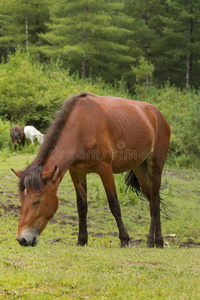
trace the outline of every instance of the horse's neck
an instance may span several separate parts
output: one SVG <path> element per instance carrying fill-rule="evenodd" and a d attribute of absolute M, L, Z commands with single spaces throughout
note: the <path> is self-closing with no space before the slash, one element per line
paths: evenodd
<path fill-rule="evenodd" d="M 76 153 L 75 147 L 72 143 L 68 142 L 63 143 L 62 140 L 64 139 L 59 139 L 61 140 L 53 149 L 48 156 L 43 166 L 43 172 L 52 170 L 57 166 L 59 170 L 59 176 L 58 185 L 59 185 L 63 177 L 69 168 L 73 163 L 75 158 L 74 154 Z"/>

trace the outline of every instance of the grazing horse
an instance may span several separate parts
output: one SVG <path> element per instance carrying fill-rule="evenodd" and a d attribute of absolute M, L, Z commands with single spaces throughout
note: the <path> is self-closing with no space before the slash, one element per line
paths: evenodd
<path fill-rule="evenodd" d="M 128 245 L 130 239 L 123 223 L 115 185 L 113 173 L 125 172 L 131 170 L 127 176 L 127 183 L 141 190 L 149 201 L 151 218 L 149 234 L 147 240 L 147 247 L 163 247 L 163 239 L 161 231 L 160 212 L 160 198 L 159 193 L 161 182 L 161 176 L 168 150 L 170 137 L 170 127 L 161 112 L 152 104 L 120 98 L 99 96 L 89 93 L 82 93 L 71 98 L 63 103 L 62 108 L 49 128 L 45 139 L 34 161 L 26 167 L 25 171 L 13 171 L 19 178 L 19 197 L 22 205 L 20 218 L 16 237 L 21 246 L 35 246 L 38 242 L 38 237 L 58 208 L 57 190 L 60 183 L 67 170 L 69 170 L 76 192 L 79 221 L 79 229 L 77 245 L 87 244 L 88 238 L 86 218 L 87 214 L 87 196 L 86 175 L 93 172 L 99 175 L 103 183 L 107 196 L 110 209 L 115 218 L 119 231 L 119 236 L 121 243 L 121 247 Z"/>
<path fill-rule="evenodd" d="M 33 126 L 25 126 L 24 128 L 24 132 L 27 140 L 30 140 L 33 145 L 34 143 L 34 139 L 38 138 L 37 139 L 40 145 L 43 143 L 44 135 Z"/>
<path fill-rule="evenodd" d="M 12 139 L 14 145 L 15 153 L 17 149 L 17 144 L 22 144 L 23 147 L 25 143 L 25 135 L 23 131 L 23 128 L 21 126 L 17 125 L 16 125 L 11 129 L 10 134 L 10 135 Z"/>

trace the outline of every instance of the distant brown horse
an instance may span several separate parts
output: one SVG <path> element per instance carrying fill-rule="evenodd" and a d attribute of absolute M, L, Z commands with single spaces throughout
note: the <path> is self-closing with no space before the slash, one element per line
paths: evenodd
<path fill-rule="evenodd" d="M 17 144 L 22 144 L 23 147 L 25 143 L 25 135 L 23 131 L 23 128 L 21 127 L 22 126 L 16 125 L 11 129 L 10 134 L 10 135 L 12 139 L 14 145 L 15 153 L 17 149 Z"/>
<path fill-rule="evenodd" d="M 22 207 L 17 234 L 17 241 L 24 246 L 35 246 L 38 242 L 38 237 L 58 208 L 57 188 L 68 169 L 73 181 L 77 196 L 77 202 L 79 221 L 78 245 L 83 245 L 87 243 L 88 237 L 86 220 L 87 210 L 87 198 L 86 175 L 93 172 L 99 174 L 105 189 L 111 211 L 115 218 L 118 226 L 121 243 L 121 247 L 128 245 L 130 239 L 122 221 L 120 208 L 117 196 L 113 174 L 130 170 L 127 176 L 127 183 L 142 191 L 149 201 L 151 217 L 150 229 L 147 241 L 147 247 L 153 247 L 155 243 L 157 247 L 163 247 L 163 239 L 161 231 L 160 214 L 160 198 L 159 193 L 161 182 L 161 176 L 168 150 L 170 137 L 170 127 L 160 111 L 153 105 L 143 102 L 111 97 L 103 97 L 88 93 L 75 96 L 64 102 L 63 106 L 48 131 L 44 141 L 34 161 L 23 171 L 13 171 L 19 178 L 19 195 Z"/>

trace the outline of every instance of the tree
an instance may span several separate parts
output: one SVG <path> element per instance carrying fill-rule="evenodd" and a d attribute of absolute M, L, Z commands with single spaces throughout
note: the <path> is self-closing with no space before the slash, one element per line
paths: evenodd
<path fill-rule="evenodd" d="M 200 4 L 198 1 L 190 0 L 125 0 L 127 12 L 132 16 L 134 20 L 133 27 L 135 31 L 133 40 L 134 48 L 133 56 L 138 57 L 141 55 L 150 60 L 155 65 L 154 77 L 161 86 L 166 81 L 181 87 L 185 87 L 187 88 L 194 86 L 198 87 L 199 81 L 196 79 L 199 78 L 200 67 L 198 58 L 200 54 L 199 45 L 200 40 L 199 23 Z"/>
<path fill-rule="evenodd" d="M 150 83 L 153 76 L 154 66 L 153 64 L 152 64 L 147 60 L 143 57 L 141 56 L 139 59 L 139 63 L 137 67 L 132 66 L 132 70 L 133 72 L 136 76 L 136 81 L 139 85 L 143 86 L 145 84 L 146 89 L 148 89 Z"/>
<path fill-rule="evenodd" d="M 49 21 L 49 8 L 51 5 L 52 0 L 42 0 L 44 1 L 36 0 L 1 0 L 0 3 L 1 18 L 0 19 L 0 48 L 3 56 L 7 56 L 9 52 L 13 52 L 20 48 L 30 52 L 35 53 L 39 44 L 38 33 L 45 32 L 46 28 L 45 23 Z"/>
<path fill-rule="evenodd" d="M 165 0 L 125 0 L 125 12 L 132 17 L 133 22 L 132 25 L 133 36 L 132 41 L 128 41 L 131 46 L 131 54 L 134 59 L 135 57 L 135 67 L 139 63 L 140 65 L 140 57 L 144 57 L 147 63 L 154 63 L 154 69 L 155 79 L 159 78 L 160 74 L 157 76 L 159 64 L 159 60 L 161 59 L 160 52 L 158 56 L 158 45 L 161 37 L 162 31 L 162 24 L 163 26 L 162 17 L 160 17 L 164 15 L 165 8 L 164 4 Z M 148 77 L 145 78 L 148 80 Z"/>
<path fill-rule="evenodd" d="M 91 73 L 95 75 L 104 75 L 104 77 L 108 77 L 112 80 L 118 76 L 122 76 L 124 69 L 133 61 L 128 54 L 129 47 L 120 41 L 129 35 L 130 31 L 126 28 L 129 19 L 123 14 L 123 4 L 119 1 L 111 1 L 104 0 L 100 1 L 90 0 L 59 0 L 53 7 L 51 11 L 51 22 L 48 26 L 49 32 L 39 35 L 47 44 L 39 49 L 49 58 L 56 58 L 60 56 L 66 66 L 73 72 L 78 70 L 82 78 L 88 77 Z M 121 22 L 121 27 L 119 27 L 119 19 Z"/>

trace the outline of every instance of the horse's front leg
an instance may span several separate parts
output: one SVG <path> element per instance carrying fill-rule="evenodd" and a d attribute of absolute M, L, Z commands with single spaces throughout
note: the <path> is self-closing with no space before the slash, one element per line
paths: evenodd
<path fill-rule="evenodd" d="M 79 229 L 77 245 L 81 245 L 82 246 L 86 244 L 88 240 L 87 225 L 87 219 L 86 221 L 87 215 L 87 191 L 86 174 L 82 174 L 78 173 L 75 171 L 70 169 L 70 174 L 73 181 L 76 192 L 77 200 L 77 206 L 79 218 Z"/>
<path fill-rule="evenodd" d="M 119 231 L 119 237 L 121 241 L 121 247 L 124 247 L 128 245 L 130 239 L 128 234 L 123 223 L 121 215 L 121 211 L 117 195 L 116 190 L 113 173 L 110 163 L 102 162 L 100 166 L 99 165 L 98 173 L 100 176 L 106 192 L 109 204 L 110 209 L 112 213 L 116 220 Z"/>

